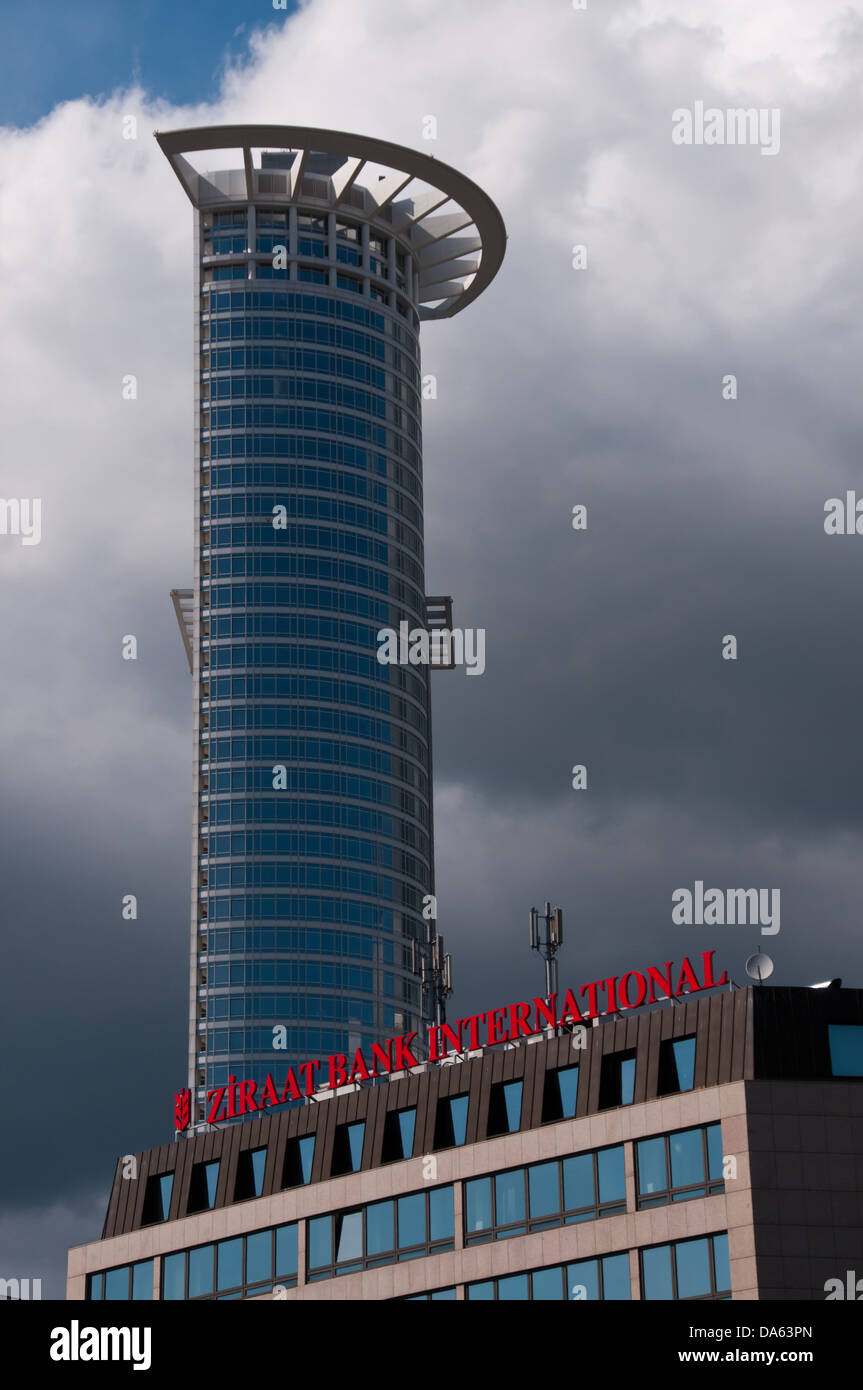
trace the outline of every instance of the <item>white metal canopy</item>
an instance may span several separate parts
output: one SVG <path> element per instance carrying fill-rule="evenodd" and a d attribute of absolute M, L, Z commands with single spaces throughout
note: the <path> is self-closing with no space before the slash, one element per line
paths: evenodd
<path fill-rule="evenodd" d="M 444 162 L 401 145 L 371 137 L 313 127 L 269 125 L 233 125 L 154 133 L 155 137 L 191 201 L 198 209 L 217 204 L 261 200 L 318 206 L 369 222 L 384 220 L 393 233 L 408 240 L 419 267 L 416 295 L 421 319 L 449 318 L 479 296 L 496 274 L 505 253 L 506 233 L 500 211 L 477 184 Z M 184 155 L 207 150 L 242 150 L 243 168 L 238 191 L 227 192 L 193 168 Z M 286 151 L 284 161 L 260 169 L 253 165 L 253 149 Z M 362 183 L 361 175 L 368 165 L 389 170 L 382 178 L 378 172 L 371 183 Z M 419 186 L 413 197 L 408 190 L 413 182 Z"/>

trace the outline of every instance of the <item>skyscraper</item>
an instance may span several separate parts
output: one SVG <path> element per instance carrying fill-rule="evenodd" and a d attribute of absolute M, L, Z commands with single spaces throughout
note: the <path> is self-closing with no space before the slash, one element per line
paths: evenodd
<path fill-rule="evenodd" d="M 415 969 L 434 886 L 429 667 L 379 664 L 377 635 L 382 628 L 428 628 L 441 602 L 427 599 L 424 574 L 419 323 L 459 312 L 490 283 L 504 255 L 505 231 L 498 209 L 472 181 L 436 159 L 384 141 L 320 128 L 265 126 L 222 127 L 156 134 L 195 211 L 195 588 L 173 592 L 194 682 L 195 795 L 191 928 L 189 1075 L 196 1121 L 204 1120 L 204 1093 L 236 1076 L 264 1075 L 298 1061 L 351 1050 L 385 1034 L 422 1030 L 432 1011 Z"/>

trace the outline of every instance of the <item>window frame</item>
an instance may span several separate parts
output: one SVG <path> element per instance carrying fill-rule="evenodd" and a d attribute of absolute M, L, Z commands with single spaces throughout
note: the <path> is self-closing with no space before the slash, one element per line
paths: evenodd
<path fill-rule="evenodd" d="M 721 1145 L 721 1121 L 715 1121 L 708 1124 L 691 1126 L 657 1135 L 646 1135 L 633 1140 L 636 1210 L 643 1210 L 687 1200 L 702 1199 L 725 1193 L 725 1178 L 710 1178 L 708 1131 L 719 1128 Z M 671 1150 L 670 1141 L 680 1135 L 699 1131 L 702 1136 L 702 1153 L 704 1181 L 699 1183 L 674 1185 L 672 1181 Z M 665 1175 L 669 1185 L 657 1192 L 641 1194 L 640 1186 L 640 1165 L 639 1151 L 641 1144 L 660 1140 L 664 1140 Z"/>
<path fill-rule="evenodd" d="M 647 1301 L 729 1301 L 732 1297 L 732 1288 L 719 1289 L 716 1280 L 716 1261 L 715 1238 L 724 1236 L 728 1240 L 728 1231 L 716 1231 L 675 1241 L 665 1241 L 657 1245 L 640 1247 L 638 1251 L 639 1278 L 641 1299 Z M 710 1293 L 680 1297 L 677 1270 L 677 1247 L 706 1239 L 709 1247 L 709 1264 L 711 1288 Z M 644 1266 L 644 1255 L 647 1251 L 664 1249 L 668 1248 L 671 1253 L 670 1259 L 672 1296 L 672 1300 L 648 1299 L 646 1293 Z"/>
<path fill-rule="evenodd" d="M 455 1239 L 454 1223 L 452 1236 L 431 1239 L 431 1201 L 433 1193 L 451 1192 L 454 1210 L 455 1184 L 449 1183 L 426 1189 L 397 1195 L 308 1218 L 308 1223 L 321 1220 L 330 1222 L 330 1247 L 332 1259 L 331 1264 L 311 1266 L 310 1261 L 311 1242 L 307 1231 L 306 1250 L 306 1282 L 311 1283 L 420 1258 L 454 1249 Z M 412 1197 L 424 1197 L 425 1240 L 402 1246 L 398 1244 L 398 1201 Z M 381 1204 L 388 1201 L 392 1204 L 393 1244 L 389 1250 L 368 1254 L 368 1210 Z M 362 1222 L 361 1254 L 359 1258 L 337 1261 L 335 1221 L 339 1218 L 361 1214 Z"/>
<path fill-rule="evenodd" d="M 625 1186 L 623 1197 L 613 1202 L 603 1202 L 600 1196 L 599 1154 L 618 1150 L 623 1157 L 625 1173 L 625 1143 L 619 1143 L 592 1150 L 505 1169 L 463 1180 L 463 1239 L 465 1247 L 489 1243 L 501 1239 L 579 1223 L 586 1220 L 598 1220 L 625 1213 L 627 1209 Z M 594 1196 L 595 1200 L 592 1204 L 570 1208 L 565 1207 L 565 1189 L 564 1164 L 568 1158 L 592 1158 Z M 556 1213 L 534 1217 L 530 1216 L 530 1170 L 551 1164 L 557 1164 L 558 1207 Z M 511 1222 L 497 1222 L 497 1177 L 518 1172 L 522 1172 L 524 1185 L 524 1219 Z M 488 1181 L 491 1186 L 491 1225 L 484 1230 L 472 1232 L 468 1228 L 468 1184 Z"/>
<path fill-rule="evenodd" d="M 227 1299 L 254 1297 L 272 1291 L 276 1286 L 295 1287 L 298 1282 L 299 1250 L 299 1220 L 243 1233 L 238 1236 L 226 1237 L 167 1252 L 161 1258 L 159 1289 L 159 1300 L 168 1302 L 189 1301 L 219 1301 Z M 248 1282 L 248 1238 L 268 1233 L 271 1238 L 271 1279 L 263 1281 Z M 218 1289 L 218 1248 L 237 1239 L 242 1240 L 242 1283 Z M 189 1295 L 189 1275 L 190 1257 L 195 1250 L 212 1250 L 212 1293 Z M 291 1275 L 278 1276 L 276 1272 L 277 1232 L 291 1229 L 296 1230 L 297 1272 Z M 165 1261 L 170 1256 L 183 1256 L 183 1299 L 165 1299 Z"/>

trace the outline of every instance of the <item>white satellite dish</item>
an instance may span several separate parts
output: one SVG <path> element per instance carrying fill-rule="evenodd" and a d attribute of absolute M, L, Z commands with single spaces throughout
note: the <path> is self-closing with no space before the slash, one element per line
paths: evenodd
<path fill-rule="evenodd" d="M 748 976 L 761 983 L 771 975 L 774 969 L 774 962 L 767 954 L 757 952 L 748 958 L 745 964 L 745 969 Z"/>

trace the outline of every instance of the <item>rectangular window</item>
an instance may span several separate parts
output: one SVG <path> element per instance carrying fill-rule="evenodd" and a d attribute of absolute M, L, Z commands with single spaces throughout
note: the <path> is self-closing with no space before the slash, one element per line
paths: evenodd
<path fill-rule="evenodd" d="M 546 1071 L 543 1095 L 542 1123 L 548 1123 L 575 1116 L 578 1082 L 578 1065 Z"/>
<path fill-rule="evenodd" d="M 520 1128 L 522 1092 L 523 1083 L 519 1080 L 507 1083 L 496 1083 L 491 1086 L 490 1093 L 487 1136 L 492 1137 L 515 1132 Z"/>
<path fill-rule="evenodd" d="M 721 1124 L 715 1124 L 636 1141 L 636 1179 L 638 1208 L 643 1209 L 718 1194 L 724 1192 L 722 1156 Z"/>
<path fill-rule="evenodd" d="M 730 1270 L 727 1232 L 714 1235 L 647 1248 L 641 1251 L 642 1296 L 646 1300 L 729 1300 L 731 1296 Z"/>
<path fill-rule="evenodd" d="M 397 1204 L 397 1242 L 400 1249 L 417 1247 L 426 1244 L 426 1202 L 424 1193 L 418 1193 L 399 1198 Z"/>
<path fill-rule="evenodd" d="M 275 1228 L 275 1277 L 278 1283 L 295 1283 L 298 1276 L 298 1223 L 294 1223 Z"/>
<path fill-rule="evenodd" d="M 207 1163 L 200 1163 L 193 1165 L 190 1180 L 190 1187 L 187 1214 L 191 1214 L 212 1209 L 215 1203 L 219 1169 L 219 1160 Z"/>
<path fill-rule="evenodd" d="M 359 1171 L 361 1166 L 365 1126 L 365 1121 L 348 1124 L 338 1125 L 335 1130 L 331 1176 L 339 1176 Z"/>
<path fill-rule="evenodd" d="M 366 1206 L 366 1253 L 371 1264 L 392 1262 L 392 1252 L 395 1248 L 394 1222 L 395 1204 L 393 1200 L 387 1200 Z"/>
<path fill-rule="evenodd" d="M 234 1201 L 246 1200 L 262 1195 L 267 1149 L 263 1147 L 255 1150 L 244 1150 L 239 1153 L 234 1195 Z"/>
<path fill-rule="evenodd" d="M 612 1053 L 602 1057 L 600 1084 L 599 1109 L 601 1110 L 634 1103 L 635 1053 L 631 1051 L 624 1053 Z"/>
<path fill-rule="evenodd" d="M 863 1025 L 830 1024 L 828 1028 L 828 1034 L 832 1076 L 863 1077 Z"/>
<path fill-rule="evenodd" d="M 300 212 L 297 219 L 299 228 L 307 232 L 312 232 L 321 235 L 326 235 L 327 231 L 327 217 L 319 215 Z"/>
<path fill-rule="evenodd" d="M 337 1265 L 342 1267 L 340 1272 L 345 1273 L 353 1272 L 362 1268 L 363 1243 L 363 1210 L 341 1213 L 334 1217 L 334 1258 Z"/>
<path fill-rule="evenodd" d="M 410 1158 L 413 1152 L 416 1112 L 415 1108 L 388 1112 L 385 1119 L 381 1162 L 387 1163 Z"/>
<path fill-rule="evenodd" d="M 437 1107 L 434 1141 L 434 1150 L 463 1146 L 465 1142 L 468 1105 L 468 1095 L 439 1099 Z"/>
<path fill-rule="evenodd" d="M 287 1140 L 283 1170 L 282 1189 L 308 1184 L 311 1179 L 312 1163 L 314 1151 L 315 1135 L 298 1138 L 291 1138 Z"/>
<path fill-rule="evenodd" d="M 154 1261 L 152 1259 L 132 1264 L 132 1276 L 131 1297 L 133 1301 L 152 1301 L 153 1295 Z"/>
<path fill-rule="evenodd" d="M 191 1299 L 214 1294 L 214 1245 L 207 1245 L 191 1249 L 188 1253 L 188 1298 Z"/>
<path fill-rule="evenodd" d="M 174 1173 L 163 1175 L 152 1175 L 147 1180 L 142 1217 L 142 1225 L 147 1225 L 168 1220 L 174 1175 Z"/>
<path fill-rule="evenodd" d="M 618 1146 L 505 1171 L 495 1175 L 466 1181 L 464 1188 L 465 1245 L 471 1245 L 625 1212 L 626 1202 L 623 1146 Z"/>
<path fill-rule="evenodd" d="M 222 1241 L 216 1245 L 216 1264 L 217 1270 L 216 1287 L 219 1292 L 241 1286 L 243 1282 L 243 1237 L 233 1239 Z"/>
<path fill-rule="evenodd" d="M 695 1037 L 679 1039 L 667 1039 L 661 1042 L 660 1049 L 658 1083 L 658 1096 L 690 1091 L 694 1087 Z"/>
<path fill-rule="evenodd" d="M 186 1252 L 181 1252 L 164 1256 L 162 1263 L 162 1300 L 185 1300 Z"/>
<path fill-rule="evenodd" d="M 246 1266 L 244 1280 L 246 1286 L 273 1282 L 273 1255 L 271 1233 L 267 1230 L 245 1236 Z"/>

